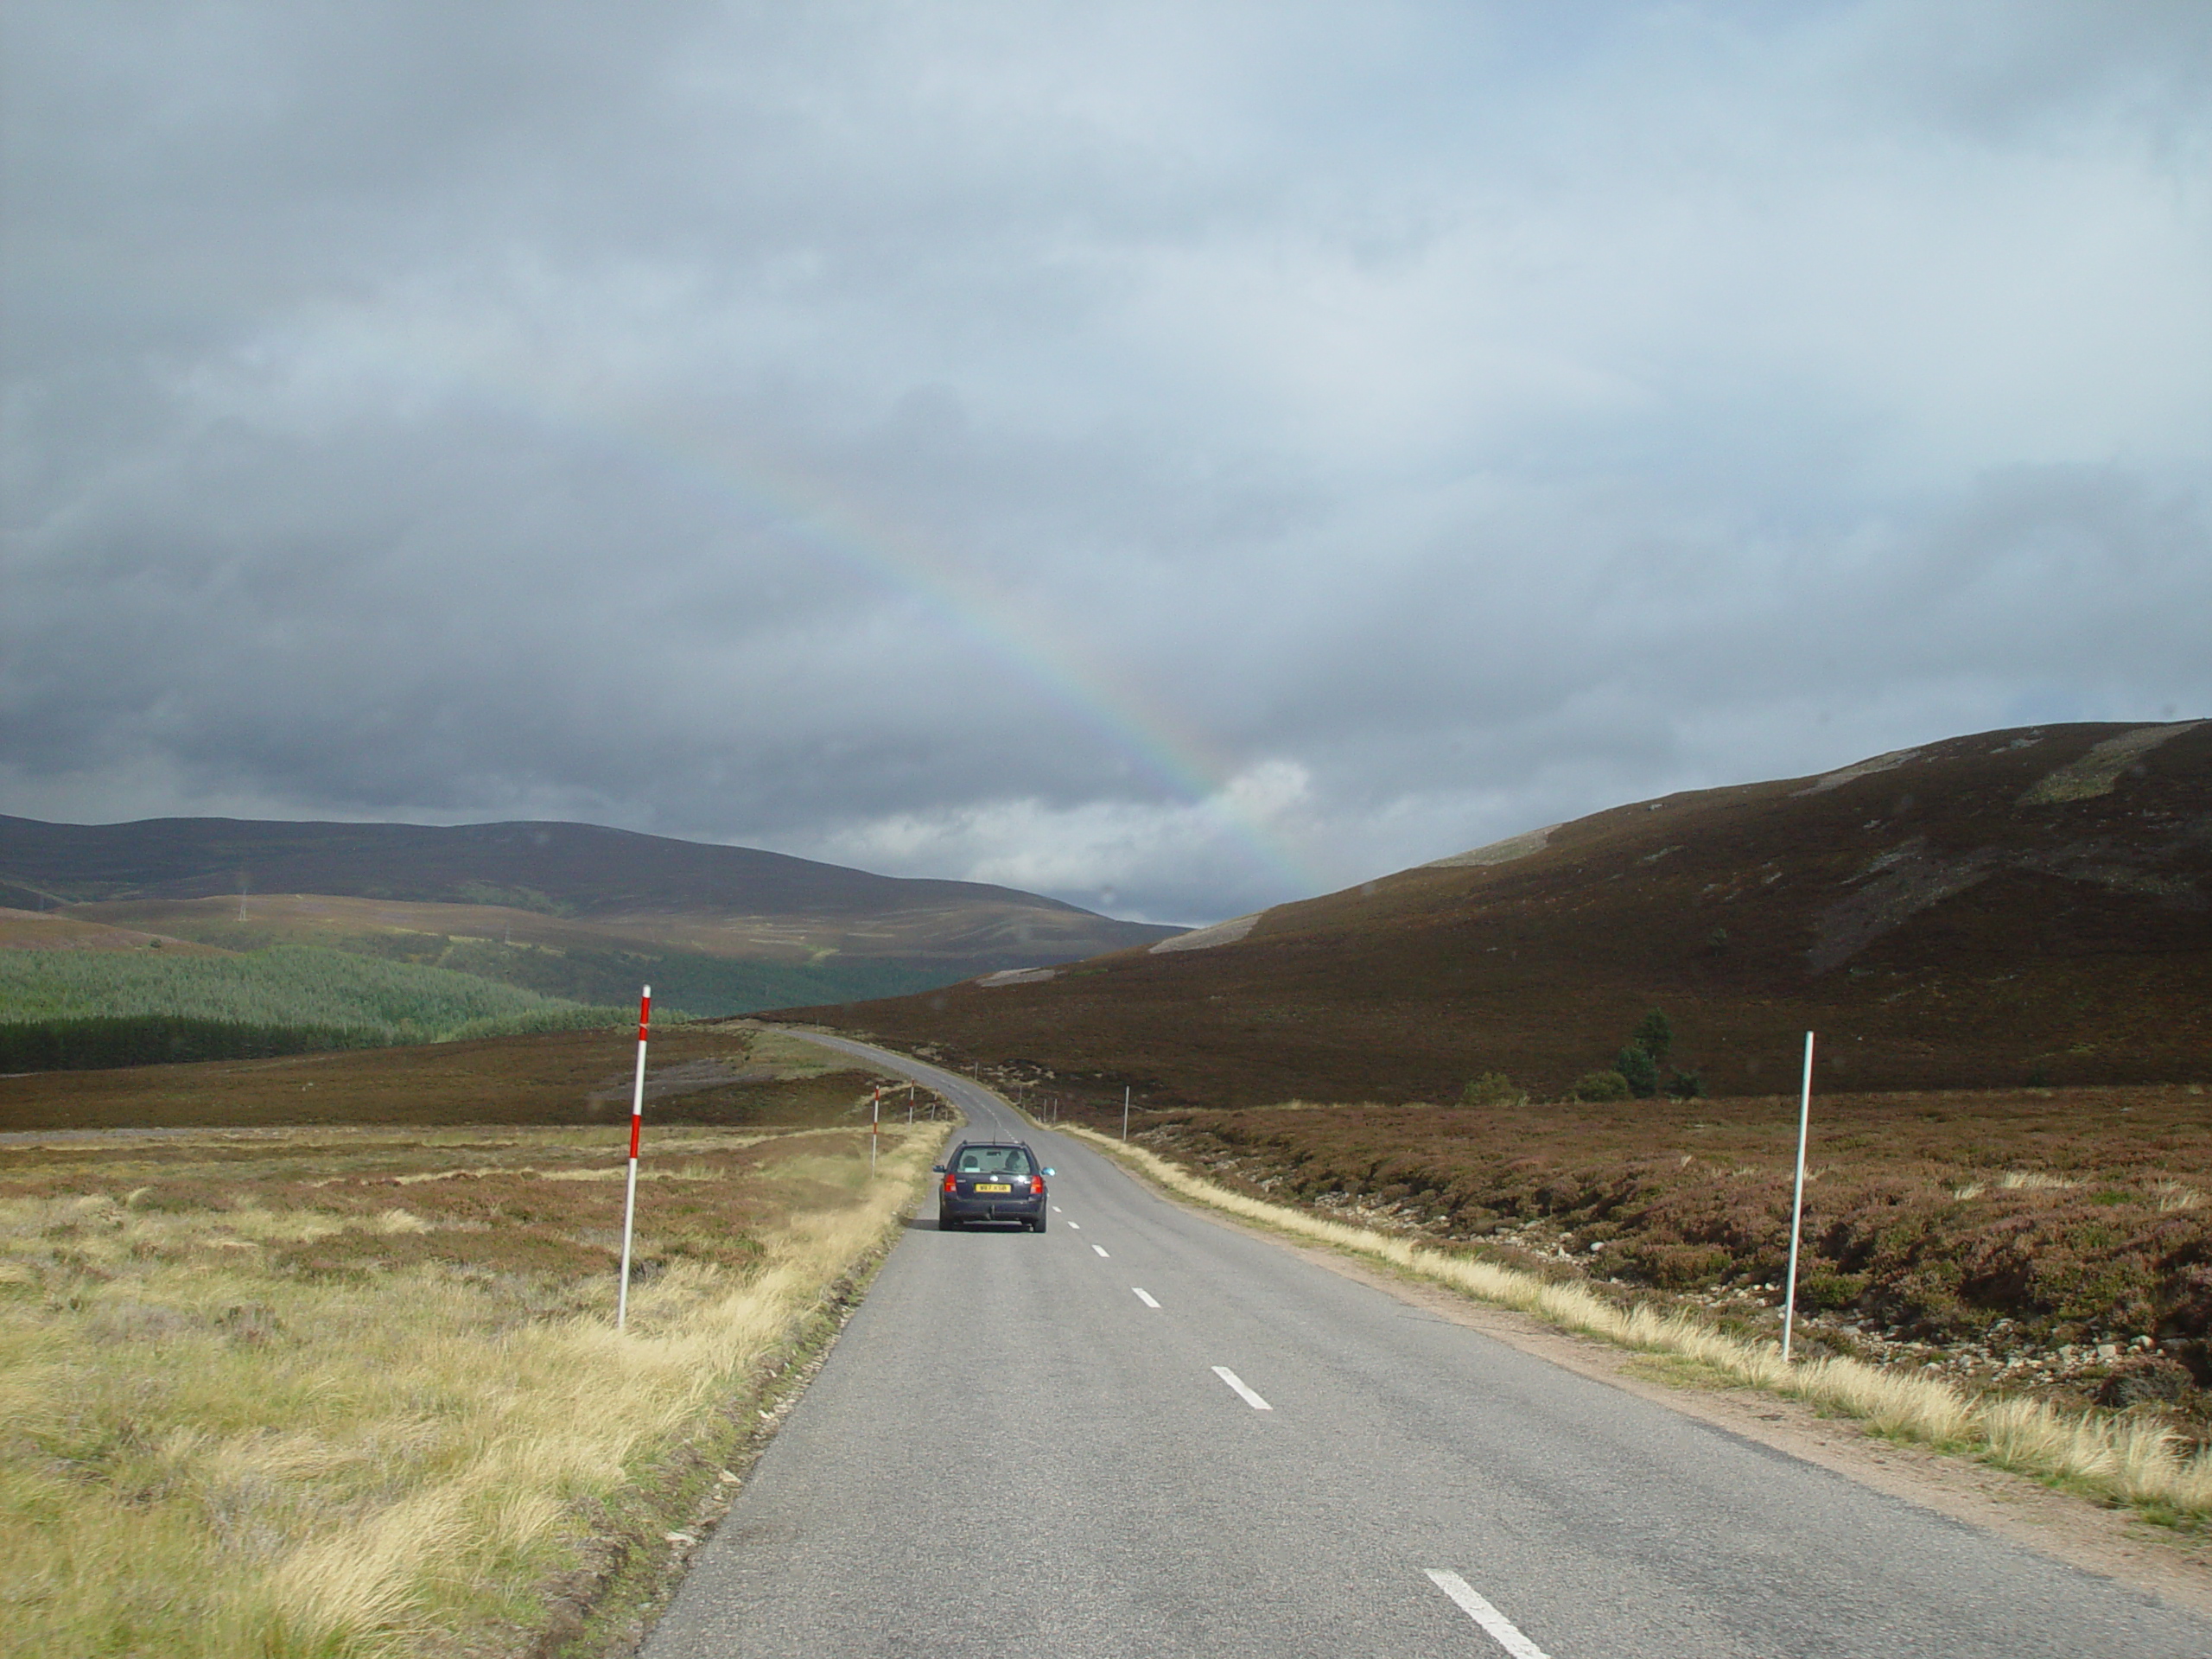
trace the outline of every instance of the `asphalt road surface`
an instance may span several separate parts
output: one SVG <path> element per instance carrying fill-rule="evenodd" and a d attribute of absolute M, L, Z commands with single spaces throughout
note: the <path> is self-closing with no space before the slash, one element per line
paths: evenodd
<path fill-rule="evenodd" d="M 980 1135 L 1025 1137 L 1056 1170 L 1049 1231 L 938 1231 L 927 1200 L 810 1389 L 774 1440 L 644 1649 L 649 1659 L 783 1656 L 1319 1656 L 1555 1659 L 1926 1655 L 1960 1659 L 2212 1655 L 2212 1626 L 2184 1611 L 1530 1357 L 1163 1201 L 1069 1138 L 1032 1129 L 975 1083 L 867 1046 L 821 1038 L 957 1100 Z"/>

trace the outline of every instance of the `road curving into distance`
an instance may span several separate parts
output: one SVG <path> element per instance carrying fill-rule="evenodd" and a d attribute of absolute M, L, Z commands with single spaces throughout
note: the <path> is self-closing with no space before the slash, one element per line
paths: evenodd
<path fill-rule="evenodd" d="M 926 1084 L 962 1106 L 974 1135 L 1026 1138 L 1056 1170 L 1050 1231 L 938 1231 L 926 1198 L 816 1381 L 783 1427 L 643 1650 L 647 1659 L 996 1656 L 1447 1659 L 1726 1659 L 1923 1655 L 1962 1659 L 2212 1655 L 2212 1624 L 2171 1605 L 1553 1365 L 1163 1200 L 1073 1139 L 1035 1128 L 974 1080 L 849 1039 L 794 1033 Z"/>

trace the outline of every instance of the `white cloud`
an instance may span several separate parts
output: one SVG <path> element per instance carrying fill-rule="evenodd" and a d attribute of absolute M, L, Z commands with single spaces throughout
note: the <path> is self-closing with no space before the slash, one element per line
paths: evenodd
<path fill-rule="evenodd" d="M 1096 799 L 1059 807 L 1033 798 L 987 800 L 930 812 L 887 815 L 842 825 L 805 843 L 808 855 L 894 874 L 940 875 L 1052 893 L 1142 919 L 1188 922 L 1219 919 L 1223 906 L 1244 893 L 1256 905 L 1277 896 L 1283 880 L 1311 880 L 1294 862 L 1300 842 L 1315 838 L 1309 773 L 1295 762 L 1271 760 L 1241 772 L 1221 789 L 1195 801 L 1151 804 Z"/>

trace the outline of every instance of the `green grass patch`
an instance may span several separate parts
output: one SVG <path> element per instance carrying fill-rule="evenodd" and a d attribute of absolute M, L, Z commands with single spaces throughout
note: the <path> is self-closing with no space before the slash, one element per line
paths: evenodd
<path fill-rule="evenodd" d="M 1699 1358 L 1676 1355 L 1643 1353 L 1635 1355 L 1625 1361 L 1623 1369 L 1630 1376 L 1672 1387 L 1713 1390 L 1734 1389 L 1745 1386 L 1741 1378 Z"/>

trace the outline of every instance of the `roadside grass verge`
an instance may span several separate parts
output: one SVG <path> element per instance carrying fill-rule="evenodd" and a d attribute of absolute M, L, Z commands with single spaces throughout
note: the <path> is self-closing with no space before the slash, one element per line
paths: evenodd
<path fill-rule="evenodd" d="M 944 1126 L 886 1127 L 881 1166 L 870 1175 L 866 1135 L 849 1130 L 664 1130 L 651 1141 L 639 1187 L 638 1266 L 626 1336 L 613 1330 L 624 1151 L 604 1130 L 302 1131 L 0 1148 L 0 1654 L 318 1659 L 520 1652 L 556 1620 L 554 1597 L 585 1567 L 610 1522 L 639 1513 L 639 1486 L 761 1389 L 768 1361 L 884 1237 L 916 1189 Z"/>
<path fill-rule="evenodd" d="M 1877 1434 L 1971 1457 L 2108 1502 L 2132 1506 L 2156 1522 L 2198 1527 L 2212 1518 L 2212 1451 L 2191 1451 L 2164 1423 L 2125 1414 L 2063 1411 L 2040 1401 L 1969 1394 L 1947 1382 L 1834 1356 L 1784 1364 L 1776 1344 L 1740 1340 L 1681 1312 L 1618 1305 L 1580 1284 L 1548 1281 L 1529 1272 L 1452 1253 L 1232 1192 L 1142 1148 L 1077 1125 L 1057 1126 L 1128 1165 L 1170 1191 L 1224 1212 L 1390 1265 L 1474 1297 L 1623 1347 L 1689 1362 L 1710 1376 L 1805 1401 L 1821 1412 L 1859 1421 Z"/>

